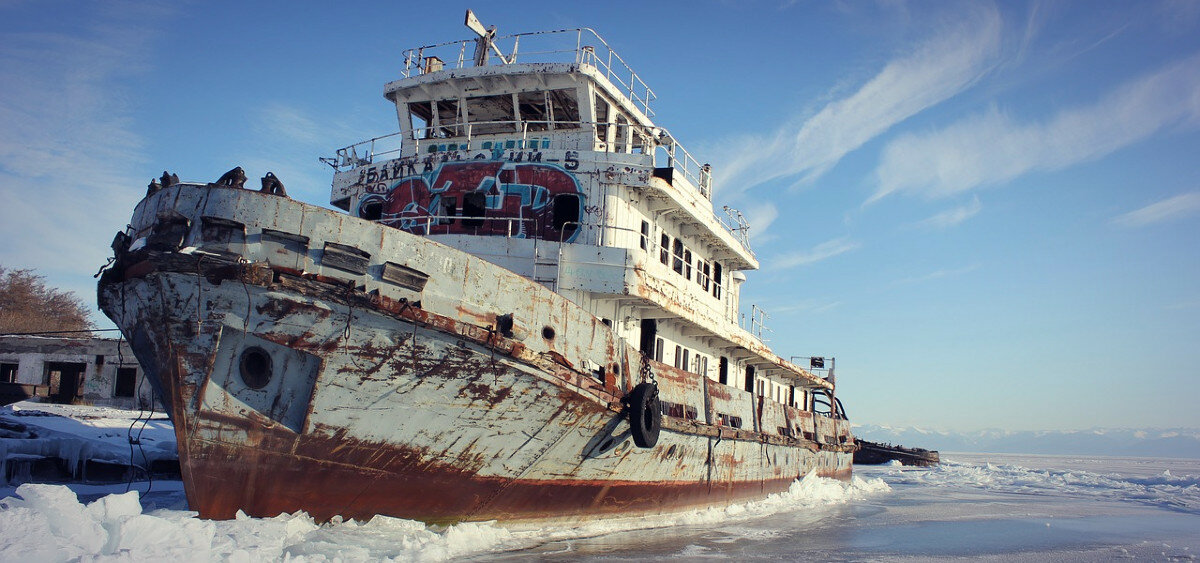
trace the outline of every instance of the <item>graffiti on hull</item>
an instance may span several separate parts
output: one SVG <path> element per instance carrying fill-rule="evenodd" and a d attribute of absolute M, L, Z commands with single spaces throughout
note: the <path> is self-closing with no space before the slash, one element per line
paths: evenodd
<path fill-rule="evenodd" d="M 403 176 L 384 186 L 377 187 L 359 201 L 356 215 L 416 234 L 450 234 L 495 235 L 571 242 L 579 232 L 578 224 L 585 211 L 584 195 L 576 178 L 561 167 L 552 164 L 493 160 L 447 161 L 422 172 Z"/>

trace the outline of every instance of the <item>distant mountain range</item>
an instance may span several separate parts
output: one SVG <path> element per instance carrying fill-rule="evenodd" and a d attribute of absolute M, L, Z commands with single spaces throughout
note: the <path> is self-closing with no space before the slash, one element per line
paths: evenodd
<path fill-rule="evenodd" d="M 898 428 L 876 425 L 853 425 L 853 431 L 856 436 L 866 440 L 941 451 L 966 452 L 1125 456 L 1148 457 L 1200 458 L 1200 429 L 1094 429 L 1074 431 L 1011 431 L 994 429 L 961 433 L 925 430 L 917 428 Z"/>

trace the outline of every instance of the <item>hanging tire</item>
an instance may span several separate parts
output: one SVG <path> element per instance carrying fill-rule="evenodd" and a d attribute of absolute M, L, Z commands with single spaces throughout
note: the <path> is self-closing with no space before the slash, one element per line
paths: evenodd
<path fill-rule="evenodd" d="M 637 446 L 643 448 L 651 448 L 655 446 L 658 440 L 662 421 L 657 386 L 650 383 L 639 383 L 629 396 L 629 415 L 632 438 Z"/>

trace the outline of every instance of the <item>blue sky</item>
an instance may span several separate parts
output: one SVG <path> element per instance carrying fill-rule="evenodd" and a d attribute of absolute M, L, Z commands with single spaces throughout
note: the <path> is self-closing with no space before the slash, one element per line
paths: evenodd
<path fill-rule="evenodd" d="M 472 6 L 484 21 L 506 33 L 576 27 L 594 27 L 657 92 L 656 119 L 699 158 L 713 164 L 718 182 L 714 203 L 745 211 L 763 269 L 750 274 L 742 304 L 757 303 L 769 312 L 770 341 L 780 354 L 837 356 L 840 394 L 855 422 L 961 430 L 1200 426 L 1200 162 L 1200 2 L 715 2 L 510 3 Z M 272 169 L 297 199 L 326 204 L 331 171 L 316 159 L 350 143 L 396 130 L 395 112 L 382 97 L 382 84 L 399 77 L 403 49 L 467 37 L 461 3 L 281 4 L 6 1 L 0 1 L 0 218 L 0 265 L 36 268 L 56 284 L 94 301 L 93 273 L 104 263 L 112 235 L 124 225 L 150 178 L 169 168 L 185 179 L 211 180 L 238 164 L 254 178 Z"/>

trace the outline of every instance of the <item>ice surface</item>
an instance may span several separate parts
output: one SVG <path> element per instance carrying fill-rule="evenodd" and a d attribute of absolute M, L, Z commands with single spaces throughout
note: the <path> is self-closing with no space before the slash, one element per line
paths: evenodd
<path fill-rule="evenodd" d="M 890 490 L 881 479 L 856 479 L 846 483 L 809 475 L 785 492 L 756 502 L 660 517 L 599 521 L 576 526 L 546 526 L 513 530 L 493 523 L 465 523 L 443 528 L 430 527 L 418 522 L 379 516 L 367 522 L 339 521 L 318 525 L 304 513 L 254 519 L 240 513 L 231 521 L 198 520 L 193 512 L 174 510 L 143 511 L 136 491 L 105 496 L 89 504 L 82 503 L 68 486 L 27 484 L 17 487 L 15 496 L 0 501 L 0 560 L 61 561 L 90 557 L 109 558 L 253 561 L 274 560 L 307 561 L 447 560 L 470 555 L 525 549 L 551 542 L 645 529 L 734 523 L 786 511 L 839 504 Z"/>
<path fill-rule="evenodd" d="M 26 427 L 25 433 L 8 432 L 0 438 L 0 475 L 4 470 L 8 460 L 52 457 L 65 459 L 71 467 L 77 467 L 80 460 L 94 460 L 112 463 L 147 467 L 155 460 L 172 460 L 177 458 L 177 450 L 173 427 L 165 415 L 103 407 L 47 404 L 24 401 L 0 408 L 0 420 L 10 427 Z"/>

